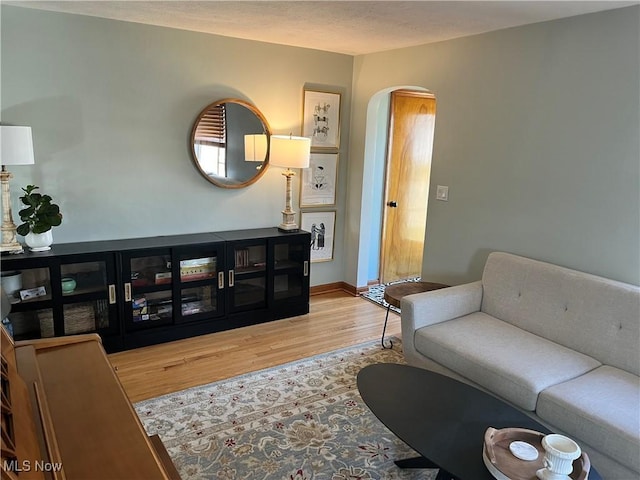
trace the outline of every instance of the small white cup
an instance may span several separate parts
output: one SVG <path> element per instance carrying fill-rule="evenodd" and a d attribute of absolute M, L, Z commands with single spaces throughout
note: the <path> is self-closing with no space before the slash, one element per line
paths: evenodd
<path fill-rule="evenodd" d="M 545 468 L 549 473 L 561 476 L 568 476 L 573 470 L 573 461 L 579 457 L 582 453 L 578 444 L 571 439 L 563 435 L 557 434 L 549 434 L 542 438 L 542 445 L 545 451 L 544 462 Z"/>

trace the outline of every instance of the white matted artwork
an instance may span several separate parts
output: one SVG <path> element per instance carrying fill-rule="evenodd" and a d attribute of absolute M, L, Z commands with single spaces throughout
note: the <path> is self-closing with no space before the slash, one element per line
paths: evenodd
<path fill-rule="evenodd" d="M 334 260 L 333 259 L 335 221 L 336 211 L 324 211 L 322 212 L 301 212 L 301 228 L 306 231 L 311 232 L 311 247 L 310 258 L 312 263 Z"/>
<path fill-rule="evenodd" d="M 303 107 L 302 136 L 311 138 L 311 147 L 314 149 L 327 149 L 338 150 L 340 141 L 340 112 L 341 94 L 339 93 L 309 90 L 303 90 Z"/>
<path fill-rule="evenodd" d="M 311 153 L 310 158 L 309 167 L 302 170 L 302 179 L 300 183 L 300 207 L 333 206 L 336 204 L 336 194 L 338 154 L 326 153 Z"/>

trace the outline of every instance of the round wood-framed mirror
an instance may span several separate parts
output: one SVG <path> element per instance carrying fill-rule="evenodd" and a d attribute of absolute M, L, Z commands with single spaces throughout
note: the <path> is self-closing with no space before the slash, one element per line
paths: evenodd
<path fill-rule="evenodd" d="M 271 133 L 268 123 L 263 115 L 254 105 L 240 99 L 228 98 L 209 104 L 198 116 L 191 131 L 191 153 L 195 166 L 207 180 L 218 187 L 227 188 L 243 188 L 257 181 L 265 172 L 269 162 L 269 140 Z"/>

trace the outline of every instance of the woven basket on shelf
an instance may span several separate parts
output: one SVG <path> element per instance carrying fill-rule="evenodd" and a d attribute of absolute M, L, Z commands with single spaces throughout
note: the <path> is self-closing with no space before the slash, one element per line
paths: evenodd
<path fill-rule="evenodd" d="M 43 338 L 54 337 L 53 314 L 52 310 L 43 310 L 38 312 L 38 317 L 40 325 L 40 336 Z"/>
<path fill-rule="evenodd" d="M 71 305 L 65 307 L 64 316 L 65 321 L 64 334 L 66 335 L 90 332 L 95 330 L 95 314 L 92 305 Z M 40 323 L 40 333 L 43 338 L 54 336 L 53 315 L 52 309 L 38 312 L 38 316 Z"/>

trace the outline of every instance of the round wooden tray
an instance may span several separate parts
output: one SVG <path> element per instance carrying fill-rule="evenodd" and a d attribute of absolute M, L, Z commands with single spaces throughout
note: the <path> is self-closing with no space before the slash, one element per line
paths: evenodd
<path fill-rule="evenodd" d="M 543 460 L 545 453 L 541 442 L 545 434 L 531 430 L 519 428 L 507 428 L 498 430 L 490 427 L 485 432 L 483 451 L 483 461 L 490 472 L 497 480 L 537 480 L 536 471 L 544 467 Z M 523 441 L 533 445 L 539 452 L 538 459 L 531 461 L 520 460 L 511 453 L 509 446 L 513 441 Z M 573 471 L 568 477 L 573 480 L 586 480 L 590 469 L 590 461 L 586 453 L 582 452 L 581 456 L 573 462 Z"/>

